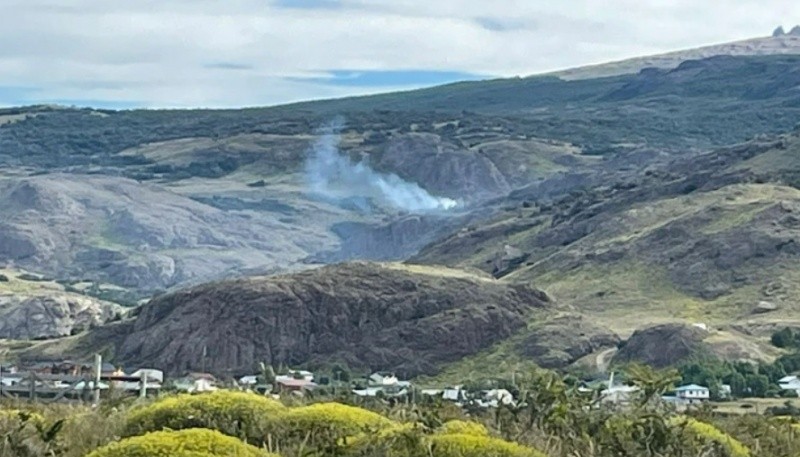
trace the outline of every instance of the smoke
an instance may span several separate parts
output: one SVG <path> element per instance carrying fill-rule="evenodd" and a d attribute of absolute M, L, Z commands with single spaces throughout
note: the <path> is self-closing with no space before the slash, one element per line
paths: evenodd
<path fill-rule="evenodd" d="M 306 166 L 306 177 L 312 192 L 337 200 L 366 199 L 381 205 L 411 212 L 424 212 L 450 209 L 457 206 L 457 201 L 448 198 L 438 197 L 432 195 L 415 183 L 405 181 L 394 174 L 385 174 L 376 172 L 363 162 L 355 163 L 347 156 L 342 154 L 338 149 L 340 131 L 343 123 L 340 118 L 320 130 L 320 136 L 315 142 Z"/>

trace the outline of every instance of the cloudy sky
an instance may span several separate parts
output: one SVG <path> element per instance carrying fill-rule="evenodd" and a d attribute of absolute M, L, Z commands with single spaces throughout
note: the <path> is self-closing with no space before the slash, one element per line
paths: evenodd
<path fill-rule="evenodd" d="M 54 103 L 104 107 L 229 107 L 267 105 L 301 100 L 404 89 L 466 79 L 523 75 L 659 52 L 767 35 L 780 23 L 788 28 L 800 22 L 800 2 L 781 0 L 559 0 L 14 0 L 0 0 L 0 106 L 39 103 Z"/>

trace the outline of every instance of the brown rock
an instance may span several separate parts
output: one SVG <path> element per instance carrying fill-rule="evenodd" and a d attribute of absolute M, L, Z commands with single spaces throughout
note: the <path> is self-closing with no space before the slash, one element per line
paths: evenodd
<path fill-rule="evenodd" d="M 172 373 L 200 369 L 226 374 L 251 371 L 257 363 L 315 366 L 342 362 L 354 367 L 375 370 L 393 370 L 405 376 L 435 372 L 439 365 L 461 359 L 507 337 L 525 325 L 532 312 L 548 306 L 545 293 L 526 286 L 507 285 L 485 277 L 431 267 L 422 273 L 408 267 L 365 263 L 350 263 L 284 276 L 246 279 L 208 284 L 157 298 L 142 308 L 130 334 L 118 347 L 118 356 L 125 364 L 154 366 Z M 202 360 L 205 347 L 208 358 Z"/>

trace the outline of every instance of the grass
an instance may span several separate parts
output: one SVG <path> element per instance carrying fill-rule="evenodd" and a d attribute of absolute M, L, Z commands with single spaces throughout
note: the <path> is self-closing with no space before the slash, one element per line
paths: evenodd
<path fill-rule="evenodd" d="M 27 272 L 9 269 L 0 269 L 0 274 L 8 278 L 8 282 L 0 282 L 0 294 L 19 295 L 38 294 L 56 292 L 63 292 L 63 286 L 52 281 L 32 281 L 18 278 Z"/>
<path fill-rule="evenodd" d="M 381 263 L 380 265 L 385 268 L 397 271 L 402 271 L 410 273 L 431 276 L 473 280 L 491 282 L 495 281 L 491 276 L 478 270 L 464 270 L 435 265 L 427 265 L 393 262 Z"/>
<path fill-rule="evenodd" d="M 755 413 L 760 414 L 764 414 L 768 408 L 784 406 L 787 401 L 790 401 L 796 405 L 798 404 L 798 399 L 776 398 L 745 398 L 733 401 L 717 402 L 710 402 L 709 404 L 716 413 L 742 415 Z"/>

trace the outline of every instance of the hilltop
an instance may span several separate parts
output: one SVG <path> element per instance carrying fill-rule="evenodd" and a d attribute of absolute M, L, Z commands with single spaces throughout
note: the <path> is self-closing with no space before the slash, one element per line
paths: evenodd
<path fill-rule="evenodd" d="M 791 55 L 800 54 L 800 30 L 796 26 L 787 33 L 781 28 L 777 29 L 772 36 L 754 38 L 727 43 L 705 46 L 693 49 L 677 51 L 658 55 L 639 57 L 613 62 L 575 68 L 551 73 L 555 76 L 569 80 L 605 77 L 636 73 L 646 68 L 673 69 L 688 60 L 695 60 L 724 55 L 731 56 Z"/>

